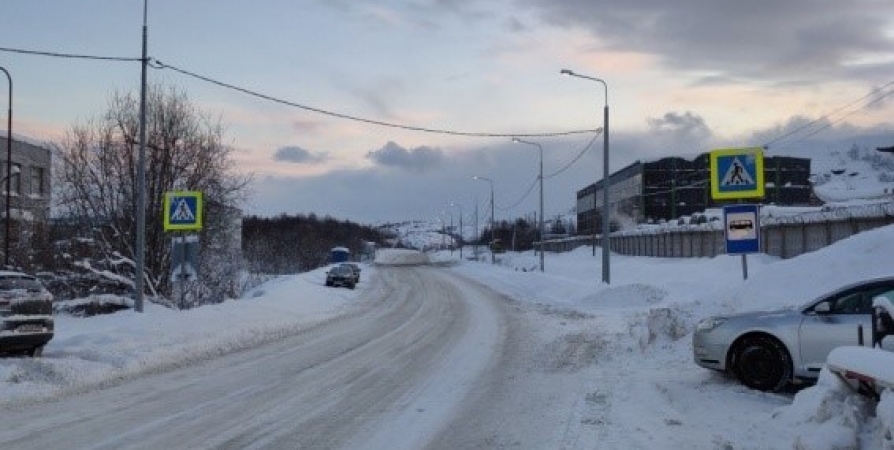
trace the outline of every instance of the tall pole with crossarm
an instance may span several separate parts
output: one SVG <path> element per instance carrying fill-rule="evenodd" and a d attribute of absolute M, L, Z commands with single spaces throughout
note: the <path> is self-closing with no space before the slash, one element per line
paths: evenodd
<path fill-rule="evenodd" d="M 561 74 L 580 78 L 598 82 L 604 86 L 604 117 L 603 132 L 604 138 L 603 187 L 602 222 L 602 281 L 607 284 L 610 284 L 610 219 L 609 196 L 610 185 L 609 156 L 609 109 L 607 83 L 602 79 L 578 74 L 568 69 L 561 69 Z"/>

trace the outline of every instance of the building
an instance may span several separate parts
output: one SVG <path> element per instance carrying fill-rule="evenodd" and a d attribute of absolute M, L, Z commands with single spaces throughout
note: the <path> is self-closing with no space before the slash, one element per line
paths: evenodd
<path fill-rule="evenodd" d="M 710 173 L 710 153 L 704 153 L 691 160 L 678 157 L 670 157 L 651 162 L 636 162 L 610 175 L 609 199 L 613 230 L 630 224 L 651 223 L 687 216 L 731 203 L 727 201 L 716 201 L 711 198 Z M 765 157 L 764 163 L 765 197 L 762 203 L 792 206 L 811 205 L 813 198 L 810 178 L 810 159 L 780 156 Z M 601 230 L 601 216 L 604 179 L 577 192 L 578 235 L 600 234 Z"/>
<path fill-rule="evenodd" d="M 29 248 L 39 233 L 41 233 L 48 221 L 50 210 L 51 188 L 51 151 L 46 144 L 13 136 L 10 161 L 7 157 L 7 141 L 6 133 L 0 133 L 0 190 L 3 194 L 1 199 L 0 217 L 4 217 L 4 222 L 0 229 L 0 235 L 3 239 L 3 246 L 0 246 L 0 252 L 4 252 L 8 241 L 12 257 L 16 252 L 16 248 Z M 7 209 L 7 199 L 10 219 L 9 225 L 10 235 L 7 242 L 5 218 Z M 6 192 L 7 180 L 7 167 L 13 174 L 9 177 L 10 191 Z"/>

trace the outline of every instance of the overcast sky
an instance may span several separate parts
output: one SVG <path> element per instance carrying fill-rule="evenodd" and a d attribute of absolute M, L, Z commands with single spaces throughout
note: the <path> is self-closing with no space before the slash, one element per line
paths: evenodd
<path fill-rule="evenodd" d="M 548 134 L 600 128 L 605 97 L 602 83 L 558 74 L 564 68 L 607 82 L 610 113 L 610 169 L 614 171 L 640 159 L 696 154 L 715 148 L 770 144 L 769 154 L 813 148 L 894 145 L 894 2 L 886 0 L 699 1 L 631 0 L 417 0 L 413 1 L 285 0 L 149 0 L 149 56 L 165 64 L 295 104 L 374 121 L 462 133 L 500 134 Z M 494 180 L 497 219 L 527 215 L 538 209 L 537 181 L 539 158 L 537 147 L 512 142 L 508 137 L 475 137 L 407 130 L 338 118 L 246 95 L 167 69 L 150 69 L 149 81 L 182 87 L 195 104 L 224 123 L 240 169 L 254 174 L 253 194 L 244 211 L 260 215 L 311 213 L 368 223 L 411 219 L 448 220 L 462 209 L 467 218 L 477 201 L 483 208 L 491 194 L 488 182 L 472 180 L 474 174 Z M 103 113 L 112 92 L 139 90 L 140 63 L 59 58 L 0 51 L 0 63 L 14 79 L 14 132 L 39 139 L 58 140 L 68 128 Z M 0 18 L 0 48 L 139 58 L 143 7 L 142 0 L 6 0 Z M 572 210 L 576 191 L 602 177 L 602 135 L 583 133 L 560 137 L 530 137 L 543 146 L 547 217 Z"/>

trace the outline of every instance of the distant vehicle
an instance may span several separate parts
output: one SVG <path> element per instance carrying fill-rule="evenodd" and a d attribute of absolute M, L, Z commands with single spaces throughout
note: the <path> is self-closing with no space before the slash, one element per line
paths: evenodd
<path fill-rule="evenodd" d="M 354 272 L 349 266 L 341 265 L 333 266 L 329 271 L 326 272 L 326 286 L 331 287 L 337 287 L 342 286 L 347 287 L 350 289 L 354 289 L 356 284 Z"/>
<path fill-rule="evenodd" d="M 34 357 L 40 356 L 45 346 L 52 338 L 54 334 L 53 305 L 52 307 L 53 296 L 41 283 L 37 278 L 18 272 L 0 271 L 0 354 L 24 354 Z"/>
<path fill-rule="evenodd" d="M 801 308 L 766 312 L 757 312 L 706 318 L 697 324 L 693 337 L 694 363 L 706 368 L 733 373 L 745 386 L 762 391 L 777 391 L 796 380 L 817 378 L 830 352 L 840 346 L 870 345 L 872 341 L 872 300 L 879 295 L 894 299 L 894 276 L 864 281 L 841 288 L 811 301 Z M 894 349 L 894 343 L 884 341 L 883 348 Z"/>
<path fill-rule="evenodd" d="M 359 265 L 355 263 L 342 263 L 339 265 L 349 267 L 352 271 L 354 275 L 354 284 L 359 283 L 360 279 L 361 269 Z"/>
<path fill-rule="evenodd" d="M 347 262 L 350 257 L 350 250 L 345 247 L 335 247 L 330 250 L 330 263 L 336 263 Z"/>

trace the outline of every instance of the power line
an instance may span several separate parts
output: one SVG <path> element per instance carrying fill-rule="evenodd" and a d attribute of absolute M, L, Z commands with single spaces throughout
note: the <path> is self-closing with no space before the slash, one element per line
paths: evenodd
<path fill-rule="evenodd" d="M 552 174 L 543 176 L 545 180 L 557 176 L 567 170 L 579 160 L 593 144 L 598 136 L 601 134 L 601 129 L 595 133 L 593 138 L 589 142 L 572 160 L 560 169 Z M 514 203 L 510 206 L 504 208 L 502 207 L 497 207 L 495 208 L 501 211 L 508 211 L 513 209 L 519 205 L 531 194 L 537 183 L 540 177 L 535 177 L 532 183 L 519 200 Z"/>
<path fill-rule="evenodd" d="M 595 129 L 577 130 L 558 132 L 526 133 L 502 133 L 468 132 L 407 125 L 364 118 L 326 110 L 293 102 L 227 83 L 183 69 L 163 63 L 154 59 L 151 64 L 154 69 L 169 69 L 184 75 L 252 96 L 273 102 L 332 117 L 379 126 L 419 132 L 471 137 L 554 137 L 595 132 L 601 131 L 601 128 Z"/>
<path fill-rule="evenodd" d="M 77 54 L 54 52 L 39 51 L 19 49 L 4 47 L 0 47 L 0 51 L 22 54 L 52 57 L 72 59 L 102 60 L 107 61 L 132 62 L 139 62 L 143 59 L 136 57 L 117 57 Z"/>
<path fill-rule="evenodd" d="M 191 71 L 167 64 L 153 58 L 149 58 L 149 65 L 156 69 L 169 69 L 178 73 L 232 90 L 269 101 L 332 117 L 379 126 L 419 132 L 471 137 L 556 137 L 594 132 L 598 132 L 602 128 L 553 132 L 525 133 L 503 133 L 469 132 L 414 126 L 371 119 L 336 112 L 301 104 L 278 98 L 249 89 L 220 81 Z M 102 56 L 55 52 L 39 51 L 0 47 L 0 51 L 23 54 L 72 59 L 80 59 L 127 62 L 141 62 L 142 58 Z"/>
<path fill-rule="evenodd" d="M 894 84 L 894 80 L 880 87 L 878 91 L 872 92 L 858 99 L 836 109 L 832 112 L 800 126 L 779 137 L 764 144 L 763 147 L 766 148 L 773 144 L 783 140 L 815 125 L 842 111 L 871 97 L 879 95 L 879 92 Z M 894 94 L 894 89 L 886 93 L 882 93 L 879 97 L 868 103 L 852 111 L 838 119 L 827 124 L 801 138 L 801 140 L 814 135 L 828 128 L 861 110 L 879 102 L 887 96 Z"/>
<path fill-rule="evenodd" d="M 499 207 L 495 206 L 495 208 L 501 211 L 508 211 L 513 209 L 522 203 L 533 190 L 536 185 L 539 178 L 536 176 L 531 185 L 518 201 L 508 207 L 502 208 L 504 207 Z"/>
<path fill-rule="evenodd" d="M 598 136 L 601 134 L 602 130 L 600 128 L 600 131 L 595 133 L 593 138 L 578 154 L 578 155 L 567 164 L 557 171 L 549 175 L 544 176 L 544 179 L 549 179 L 559 175 L 567 170 L 579 160 L 593 144 Z"/>

